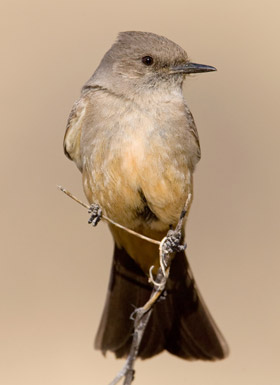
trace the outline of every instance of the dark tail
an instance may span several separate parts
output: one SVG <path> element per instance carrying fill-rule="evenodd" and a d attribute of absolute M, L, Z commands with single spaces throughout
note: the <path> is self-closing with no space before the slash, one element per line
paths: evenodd
<path fill-rule="evenodd" d="M 212 360 L 221 359 L 227 356 L 228 352 L 227 344 L 217 327 L 200 295 L 193 278 L 184 251 L 176 254 L 171 266 L 167 287 L 167 294 L 155 304 L 152 314 L 144 334 L 139 351 L 138 356 L 144 359 L 154 356 L 164 350 L 185 359 L 193 359 Z M 132 339 L 133 327 L 133 321 L 129 318 L 135 308 L 143 306 L 150 296 L 152 288 L 148 283 L 145 275 L 124 249 L 115 248 L 111 276 L 105 306 L 95 342 L 95 347 L 104 353 L 108 350 L 114 352 L 117 357 L 124 357 L 128 355 Z"/>

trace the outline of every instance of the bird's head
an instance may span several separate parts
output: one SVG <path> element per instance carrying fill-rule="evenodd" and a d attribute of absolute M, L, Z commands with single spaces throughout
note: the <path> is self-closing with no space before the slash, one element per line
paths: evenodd
<path fill-rule="evenodd" d="M 185 76 L 194 73 L 216 71 L 214 67 L 190 62 L 187 53 L 180 46 L 166 38 L 152 33 L 142 32 L 131 31 L 120 33 L 117 40 L 103 58 L 97 70 L 87 84 L 98 83 L 106 88 L 111 89 L 116 93 L 125 93 L 129 96 L 130 93 L 140 93 L 149 90 L 163 88 L 181 87 Z"/>

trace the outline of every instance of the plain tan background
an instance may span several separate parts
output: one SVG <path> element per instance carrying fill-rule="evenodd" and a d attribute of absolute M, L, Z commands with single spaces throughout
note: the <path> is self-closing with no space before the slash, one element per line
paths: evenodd
<path fill-rule="evenodd" d="M 279 195 L 280 185 L 279 162 L 279 81 L 280 77 L 279 22 L 279 1 L 238 0 L 234 1 L 213 0 L 109 1 L 82 0 L 10 1 L 1 2 L 1 181 L 1 246 L 0 383 L 4 385 L 78 385 L 108 384 L 123 363 L 110 355 L 106 358 L 92 348 L 92 344 L 103 306 L 111 262 L 112 240 L 106 226 L 102 224 L 95 229 L 87 225 L 87 212 L 57 190 L 56 185 L 61 184 L 84 200 L 79 172 L 63 154 L 62 143 L 67 117 L 83 83 L 87 80 L 120 31 L 131 30 L 151 31 L 166 36 L 186 49 L 192 60 L 218 67 L 218 73 L 197 75 L 185 81 L 185 94 L 196 120 L 202 145 L 202 159 L 195 173 L 195 197 L 189 220 L 187 239 L 189 257 L 199 286 L 213 314 L 229 343 L 232 355 L 226 360 L 218 363 L 186 362 L 166 353 L 147 361 L 137 362 L 135 385 L 159 383 L 165 385 L 279 384 L 279 237 Z"/>

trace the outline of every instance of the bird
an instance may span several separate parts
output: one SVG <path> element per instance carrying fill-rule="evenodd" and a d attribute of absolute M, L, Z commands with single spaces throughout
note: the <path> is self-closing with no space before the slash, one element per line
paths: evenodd
<path fill-rule="evenodd" d="M 214 67 L 191 62 L 185 50 L 167 38 L 150 32 L 129 31 L 120 33 L 112 46 L 104 56 L 96 70 L 82 88 L 80 97 L 74 104 L 68 119 L 64 140 L 64 152 L 69 159 L 73 160 L 82 174 L 83 189 L 90 205 L 97 204 L 105 215 L 114 221 L 145 236 L 161 241 L 170 229 L 175 228 L 187 198 L 193 191 L 193 173 L 201 155 L 198 133 L 193 116 L 184 99 L 182 88 L 184 80 L 191 74 L 216 71 Z M 152 357 L 165 350 L 174 355 L 187 360 L 216 360 L 225 358 L 228 354 L 228 346 L 210 313 L 195 282 L 185 251 L 179 250 L 174 255 L 164 297 L 155 304 L 138 352 L 138 357 L 144 359 Z M 131 315 L 134 309 L 144 305 L 151 293 L 151 285 L 148 281 L 151 266 L 157 271 L 159 267 L 159 255 L 158 246 L 109 224 L 114 241 L 114 253 L 108 290 L 105 305 L 95 340 L 95 348 L 101 350 L 104 355 L 108 351 L 113 352 L 118 359 L 128 356 L 133 334 L 133 322 Z M 185 242 L 183 230 L 180 242 Z"/>

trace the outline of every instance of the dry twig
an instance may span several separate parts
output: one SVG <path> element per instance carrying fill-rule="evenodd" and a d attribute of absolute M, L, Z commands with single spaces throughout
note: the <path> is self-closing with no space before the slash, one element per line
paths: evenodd
<path fill-rule="evenodd" d="M 134 332 L 130 352 L 123 367 L 114 379 L 109 385 L 116 385 L 123 377 L 124 379 L 123 385 L 131 385 L 134 378 L 134 366 L 137 356 L 142 338 L 152 312 L 152 308 L 165 289 L 174 252 L 184 249 L 186 247 L 180 244 L 183 225 L 185 216 L 188 211 L 192 196 L 190 192 L 184 207 L 181 213 L 180 218 L 175 230 L 170 230 L 161 242 L 142 235 L 115 222 L 106 216 L 102 214 L 101 219 L 130 233 L 145 240 L 159 245 L 159 251 L 160 265 L 155 280 L 152 274 L 153 266 L 151 267 L 149 280 L 153 285 L 153 289 L 149 300 L 141 307 L 134 311 Z M 58 186 L 59 189 L 74 200 L 90 211 L 91 207 L 81 201 L 61 186 Z"/>
<path fill-rule="evenodd" d="M 113 225 L 122 229 L 138 237 L 155 244 L 160 245 L 160 241 L 155 240 L 151 238 L 145 236 L 123 226 L 112 220 L 103 214 L 102 213 L 102 218 L 100 218 L 108 223 L 114 224 Z M 88 209 L 89 212 L 91 208 L 91 207 L 80 200 L 67 190 L 63 188 L 64 187 L 57 185 L 58 189 L 60 190 L 75 201 L 84 207 Z"/>

